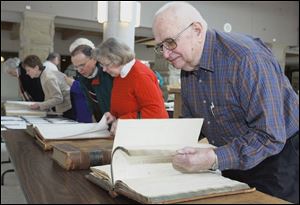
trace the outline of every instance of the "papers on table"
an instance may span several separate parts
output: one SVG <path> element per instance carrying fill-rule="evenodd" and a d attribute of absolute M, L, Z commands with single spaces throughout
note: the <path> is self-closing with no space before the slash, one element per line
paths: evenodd
<path fill-rule="evenodd" d="M 26 129 L 27 127 L 27 125 L 25 120 L 19 117 L 2 116 L 1 117 L 1 127 L 4 127 L 8 129 Z"/>
<path fill-rule="evenodd" d="M 30 116 L 23 116 L 19 117 L 9 116 L 1 116 L 1 127 L 9 129 L 26 129 L 27 127 L 27 125 L 31 125 L 35 126 L 41 124 L 77 124 L 78 122 L 69 119 L 63 118 L 50 118 L 46 117 Z"/>

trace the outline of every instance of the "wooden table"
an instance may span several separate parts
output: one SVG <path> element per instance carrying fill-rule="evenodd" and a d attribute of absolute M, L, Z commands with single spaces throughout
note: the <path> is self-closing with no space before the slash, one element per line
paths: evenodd
<path fill-rule="evenodd" d="M 5 141 L 11 160 L 14 165 L 16 173 L 25 196 L 28 203 L 75 203 L 79 204 L 98 203 L 108 203 L 113 204 L 118 203 L 125 204 L 136 203 L 136 202 L 121 196 L 114 199 L 104 190 L 88 181 L 84 176 L 89 173 L 89 170 L 75 171 L 66 171 L 54 162 L 51 158 L 51 152 L 44 152 L 38 145 L 33 138 L 21 130 L 10 130 L 2 132 L 3 140 Z M 244 194 L 240 194 L 203 199 L 190 202 L 188 203 L 273 203 L 287 203 L 286 201 L 264 194 L 258 191 Z"/>

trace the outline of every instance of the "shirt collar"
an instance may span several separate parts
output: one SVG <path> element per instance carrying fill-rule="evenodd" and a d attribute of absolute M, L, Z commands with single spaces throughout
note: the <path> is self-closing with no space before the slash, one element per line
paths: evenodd
<path fill-rule="evenodd" d="M 134 59 L 129 62 L 130 63 L 125 64 L 121 70 L 120 76 L 121 78 L 125 78 L 128 74 L 135 63 L 136 60 Z"/>
<path fill-rule="evenodd" d="M 216 39 L 215 34 L 214 32 L 208 29 L 206 33 L 206 36 L 204 45 L 202 54 L 198 68 L 201 69 L 207 70 L 212 72 L 214 71 L 213 56 L 214 52 L 215 44 Z"/>
<path fill-rule="evenodd" d="M 90 76 L 86 77 L 89 79 L 93 79 L 97 74 L 98 72 L 98 68 L 95 64 L 95 68 L 93 72 Z"/>

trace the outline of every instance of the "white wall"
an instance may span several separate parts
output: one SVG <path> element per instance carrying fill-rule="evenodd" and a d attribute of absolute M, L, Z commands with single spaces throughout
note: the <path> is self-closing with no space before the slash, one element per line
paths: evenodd
<path fill-rule="evenodd" d="M 1 64 L 1 101 L 8 100 L 20 100 L 21 98 L 19 95 L 19 91 L 18 93 L 19 87 L 17 78 L 11 76 L 4 72 L 4 71 L 2 68 L 2 62 Z"/>
<path fill-rule="evenodd" d="M 286 45 L 299 45 L 299 2 L 297 1 L 247 1 L 194 1 L 190 3 L 196 7 L 207 21 L 211 28 L 219 29 L 223 29 L 224 23 L 229 22 L 232 24 L 233 32 L 239 32 L 254 35 L 261 38 L 266 42 L 271 42 L 274 37 L 278 43 Z M 53 14 L 58 20 L 60 24 L 73 24 L 78 27 L 89 27 L 95 30 L 101 30 L 101 26 L 96 23 L 97 4 L 96 1 L 82 1 L 74 2 L 59 1 L 1 1 L 1 21 L 18 21 L 27 4 L 31 5 L 31 11 Z M 141 27 L 151 28 L 154 14 L 166 1 L 141 1 Z M 137 33 L 143 28 L 137 28 L 135 33 Z M 151 35 L 151 29 L 148 35 Z"/>
<path fill-rule="evenodd" d="M 189 2 L 199 10 L 203 17 L 207 22 L 210 28 L 221 30 L 223 30 L 224 23 L 228 22 L 232 24 L 233 32 L 245 33 L 262 38 L 266 42 L 271 42 L 274 37 L 278 43 L 288 45 L 299 45 L 299 1 L 228 1 L 193 1 Z M 141 25 L 145 27 L 152 27 L 153 16 L 160 7 L 166 3 L 165 1 L 159 1 L 155 2 L 147 1 L 141 1 L 142 8 Z"/>

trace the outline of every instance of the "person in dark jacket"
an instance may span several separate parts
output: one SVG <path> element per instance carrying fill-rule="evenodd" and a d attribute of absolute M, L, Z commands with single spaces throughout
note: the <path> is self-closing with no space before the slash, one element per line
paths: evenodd
<path fill-rule="evenodd" d="M 32 79 L 27 75 L 25 70 L 22 66 L 22 63 L 19 58 L 9 58 L 3 63 L 3 67 L 5 71 L 5 72 L 14 77 L 17 77 L 19 82 L 19 87 L 21 95 L 24 101 L 31 101 L 40 102 L 44 101 L 44 93 L 42 89 L 41 83 L 39 78 Z"/>
<path fill-rule="evenodd" d="M 88 106 L 96 121 L 100 121 L 104 113 L 109 112 L 110 110 L 110 102 L 111 94 L 113 79 L 110 75 L 105 72 L 104 73 L 102 68 L 97 61 L 91 58 L 91 53 L 94 46 L 92 42 L 87 39 L 83 38 L 79 38 L 72 43 L 69 50 L 71 54 L 71 60 L 73 64 L 75 69 L 78 73 L 78 79 L 80 83 L 81 88 L 85 96 L 88 103 Z"/>

